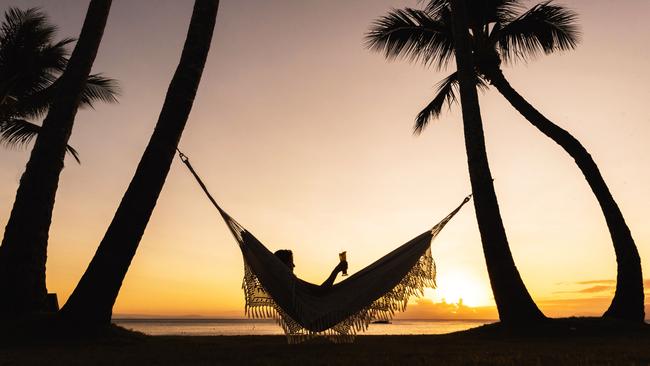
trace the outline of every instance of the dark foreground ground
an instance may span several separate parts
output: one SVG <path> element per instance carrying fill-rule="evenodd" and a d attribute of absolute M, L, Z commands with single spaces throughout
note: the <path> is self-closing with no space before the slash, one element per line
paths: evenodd
<path fill-rule="evenodd" d="M 495 365 L 650 365 L 650 330 L 648 326 L 622 327 L 616 324 L 594 325 L 588 321 L 567 319 L 542 328 L 507 331 L 496 325 L 486 326 L 463 332 L 433 336 L 359 336 L 354 344 L 331 344 L 322 340 L 298 345 L 287 345 L 284 337 L 276 336 L 194 337 L 152 337 L 120 331 L 111 336 L 92 340 L 54 340 L 0 345 L 0 365 L 252 365 Z"/>

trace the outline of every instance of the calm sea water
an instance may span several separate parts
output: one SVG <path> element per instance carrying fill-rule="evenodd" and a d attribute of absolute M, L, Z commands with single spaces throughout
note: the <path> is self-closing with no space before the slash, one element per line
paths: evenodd
<path fill-rule="evenodd" d="M 282 329 L 272 320 L 244 319 L 113 319 L 114 324 L 150 335 L 171 335 L 202 336 L 223 335 L 227 336 L 236 335 L 283 335 Z M 378 335 L 441 334 L 464 330 L 494 322 L 489 320 L 394 320 L 389 324 L 371 324 L 368 330 L 361 334 Z"/>

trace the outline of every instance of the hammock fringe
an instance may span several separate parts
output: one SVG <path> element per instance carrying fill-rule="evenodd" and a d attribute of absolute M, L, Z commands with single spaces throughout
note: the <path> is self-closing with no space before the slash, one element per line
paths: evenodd
<path fill-rule="evenodd" d="M 447 224 L 470 198 L 470 194 L 460 205 L 430 230 L 431 238 L 427 248 L 397 285 L 380 297 L 373 301 L 370 305 L 351 315 L 344 316 L 339 312 L 330 313 L 315 322 L 312 327 L 319 330 L 337 319 L 344 319 L 333 326 L 321 331 L 313 331 L 304 327 L 284 311 L 273 299 L 261 283 L 244 258 L 244 277 L 242 286 L 245 297 L 245 311 L 247 316 L 254 318 L 272 318 L 281 326 L 287 338 L 289 344 L 295 344 L 320 336 L 325 337 L 336 343 L 349 343 L 353 342 L 357 333 L 366 331 L 370 323 L 376 320 L 391 320 L 397 311 L 405 311 L 410 297 L 423 297 L 425 287 L 436 288 L 436 266 L 431 253 L 431 243 Z M 244 228 L 229 216 L 226 221 L 236 238 L 241 239 Z M 293 302 L 296 314 L 303 315 L 303 310 L 299 302 Z"/>
<path fill-rule="evenodd" d="M 293 319 L 278 306 L 261 284 L 259 280 L 247 264 L 245 264 L 245 272 L 242 287 L 245 297 L 245 315 L 251 318 L 266 318 L 274 319 L 283 330 L 289 344 L 300 343 L 316 337 L 324 337 L 335 343 L 349 343 L 353 342 L 357 333 L 366 331 L 370 323 L 376 320 L 391 320 L 397 311 L 405 311 L 410 297 L 419 297 L 424 296 L 424 287 L 435 288 L 436 267 L 429 247 L 410 270 L 395 287 L 376 300 L 372 304 L 358 312 L 346 318 L 332 327 L 323 331 L 315 332 L 305 328 Z M 327 323 L 328 318 L 317 321 L 318 328 Z"/>

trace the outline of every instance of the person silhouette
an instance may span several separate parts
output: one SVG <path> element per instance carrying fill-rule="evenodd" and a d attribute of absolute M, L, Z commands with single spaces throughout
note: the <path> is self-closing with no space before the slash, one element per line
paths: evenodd
<path fill-rule="evenodd" d="M 339 272 L 346 272 L 348 268 L 348 264 L 347 261 L 340 261 L 338 265 L 333 269 L 329 277 L 319 286 L 318 286 L 321 291 L 327 291 L 332 287 L 335 280 Z M 279 259 L 293 272 L 295 265 L 293 259 L 293 254 L 291 250 L 286 249 L 282 249 L 275 252 L 275 256 Z"/>

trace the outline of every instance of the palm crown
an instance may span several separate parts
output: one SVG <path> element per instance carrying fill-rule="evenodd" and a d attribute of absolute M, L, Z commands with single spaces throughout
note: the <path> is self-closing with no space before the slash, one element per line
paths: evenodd
<path fill-rule="evenodd" d="M 3 21 L 0 25 L 0 142 L 10 147 L 24 146 L 32 140 L 40 130 L 40 126 L 30 121 L 41 119 L 47 112 L 59 85 L 58 79 L 67 66 L 68 58 L 67 46 L 75 41 L 69 37 L 54 43 L 56 27 L 48 23 L 48 19 L 39 9 L 33 8 L 25 10 L 11 8 L 5 12 Z M 97 101 L 114 103 L 119 92 L 119 88 L 115 80 L 98 74 L 89 75 L 81 97 L 80 107 L 92 107 Z M 68 152 L 79 162 L 78 153 L 69 145 Z"/>
<path fill-rule="evenodd" d="M 576 24 L 577 14 L 564 7 L 553 4 L 549 1 L 538 4 L 525 12 L 522 0 L 474 0 L 468 10 L 468 18 L 474 56 L 477 86 L 483 90 L 487 87 L 492 73 L 499 69 L 501 62 L 510 63 L 518 61 L 527 61 L 539 55 L 575 48 L 579 39 L 579 32 Z M 452 30 L 450 0 L 429 0 L 423 10 L 409 8 L 393 10 L 373 23 L 365 38 L 368 48 L 383 53 L 387 59 L 403 58 L 440 69 L 445 68 L 454 56 L 454 46 Z M 444 105 L 450 105 L 456 101 L 456 90 L 458 86 L 457 74 L 456 71 L 438 83 L 435 97 L 416 117 L 414 132 L 419 133 L 425 128 L 430 119 L 439 117 Z"/>

